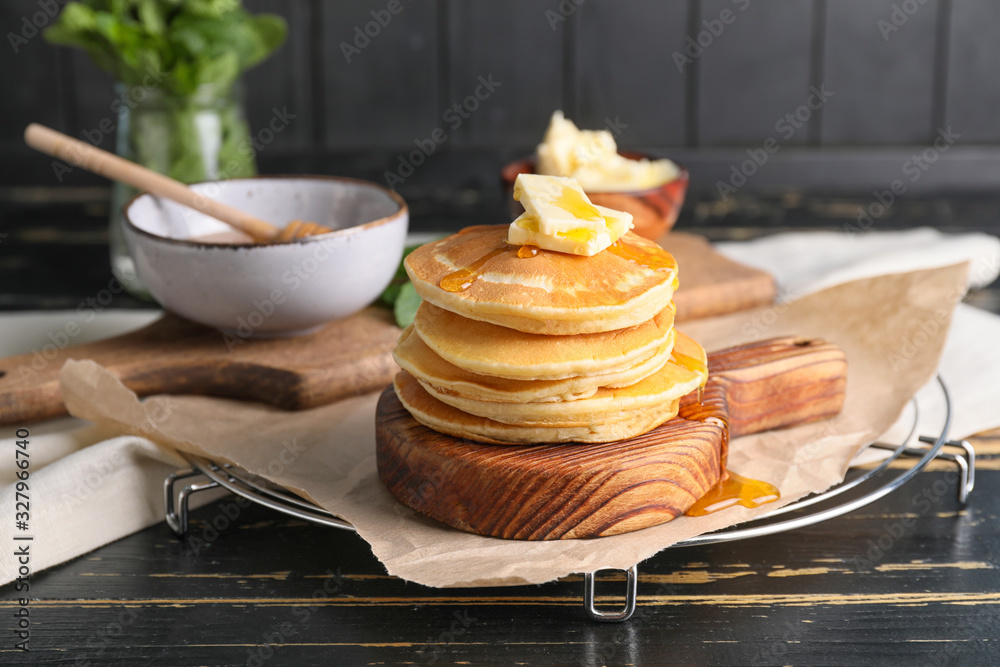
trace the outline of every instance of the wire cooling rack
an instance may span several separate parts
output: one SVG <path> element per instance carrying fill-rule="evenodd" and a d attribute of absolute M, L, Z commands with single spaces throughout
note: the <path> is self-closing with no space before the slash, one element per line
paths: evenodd
<path fill-rule="evenodd" d="M 952 415 L 950 394 L 939 376 L 936 385 L 944 398 L 945 414 L 938 435 L 920 435 L 916 433 L 920 410 L 918 399 L 911 401 L 912 422 L 907 436 L 898 444 L 874 442 L 869 447 L 885 450 L 885 459 L 871 468 L 851 470 L 843 482 L 823 492 L 796 501 L 754 520 L 736 526 L 697 536 L 675 544 L 670 549 L 760 537 L 807 526 L 848 513 L 878 500 L 902 487 L 935 458 L 955 463 L 959 470 L 958 501 L 965 503 L 974 486 L 975 452 L 968 441 L 949 441 L 947 437 Z M 192 495 L 210 489 L 222 488 L 256 503 L 298 518 L 355 533 L 355 528 L 348 522 L 291 492 L 243 469 L 192 455 L 184 454 L 191 467 L 170 474 L 164 482 L 166 522 L 179 537 L 185 535 L 188 528 L 189 500 Z M 624 621 L 631 617 L 636 607 L 638 575 L 637 565 L 626 570 L 625 606 L 619 610 L 602 610 L 595 606 L 594 592 L 595 572 L 585 573 L 583 602 L 588 616 L 597 621 Z M 897 460 L 913 461 L 910 467 L 891 466 Z M 178 489 L 179 482 L 190 480 Z"/>

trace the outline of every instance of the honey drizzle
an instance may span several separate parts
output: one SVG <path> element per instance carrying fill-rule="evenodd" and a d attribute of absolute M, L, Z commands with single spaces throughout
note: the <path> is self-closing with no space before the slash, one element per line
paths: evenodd
<path fill-rule="evenodd" d="M 671 362 L 701 376 L 701 381 L 698 390 L 698 403 L 701 403 L 703 398 L 703 392 L 708 380 L 708 371 L 707 364 L 700 359 L 689 356 L 672 349 L 670 357 Z"/>
<path fill-rule="evenodd" d="M 468 266 L 452 272 L 442 277 L 439 283 L 440 287 L 446 291 L 454 293 L 464 291 L 468 289 L 473 285 L 480 275 L 480 270 L 493 258 L 508 251 L 509 247 L 505 242 L 502 246 L 491 251 L 478 259 Z"/>
<path fill-rule="evenodd" d="M 774 502 L 780 498 L 780 492 L 778 488 L 768 482 L 744 477 L 733 472 L 729 473 L 687 510 L 686 514 L 690 516 L 704 516 L 737 504 L 750 508 L 755 508 L 767 503 Z"/>
<path fill-rule="evenodd" d="M 625 243 L 620 239 L 605 249 L 615 255 L 654 270 L 674 270 L 674 285 L 676 290 L 677 280 L 677 267 L 676 262 L 671 254 L 659 248 L 650 249 Z M 439 286 L 449 292 L 461 292 L 470 288 L 481 274 L 483 267 L 493 258 L 516 247 L 504 242 L 502 246 L 496 248 L 467 266 L 447 274 L 439 280 Z M 519 247 L 517 256 L 524 259 L 534 257 L 539 251 L 538 247 L 526 244 Z M 522 227 L 529 229 L 532 224 L 537 225 L 537 220 L 530 220 Z M 683 360 L 677 359 L 677 364 L 690 368 Z M 570 238 L 573 231 L 561 234 Z"/>
<path fill-rule="evenodd" d="M 689 356 L 672 349 L 670 360 L 674 363 L 702 376 L 701 386 L 704 387 L 707 382 L 708 373 L 707 364 L 700 359 Z"/>
<path fill-rule="evenodd" d="M 482 273 L 482 270 L 491 259 L 508 252 L 514 252 L 514 248 L 517 247 L 516 256 L 525 259 L 536 256 L 541 248 L 527 244 L 519 246 L 510 245 L 504 242 L 501 246 L 494 249 L 467 266 L 447 274 L 439 280 L 439 286 L 446 291 L 454 293 L 465 291 L 471 287 Z"/>
<path fill-rule="evenodd" d="M 619 239 L 608 247 L 607 251 L 625 260 L 635 262 L 644 267 L 659 271 L 669 270 L 674 272 L 676 281 L 677 271 L 677 263 L 673 256 L 668 252 L 658 247 L 654 248 L 648 248 L 625 243 L 623 239 Z"/>
<path fill-rule="evenodd" d="M 720 383 L 715 383 L 705 388 L 703 395 L 699 389 L 698 402 L 693 402 L 691 395 L 681 402 L 679 417 L 688 421 L 705 423 L 716 422 L 722 427 L 720 449 L 720 479 L 702 498 L 698 499 L 685 514 L 692 516 L 704 516 L 737 504 L 750 508 L 754 508 L 769 502 L 774 502 L 780 498 L 780 490 L 770 483 L 749 478 L 727 471 L 729 436 L 729 427 L 726 391 Z"/>
<path fill-rule="evenodd" d="M 561 195 L 554 200 L 555 205 L 571 214 L 573 217 L 584 220 L 593 221 L 606 219 L 594 205 L 587 201 L 579 191 L 563 185 Z"/>
<path fill-rule="evenodd" d="M 560 231 L 555 233 L 558 236 L 577 243 L 586 244 L 597 236 L 597 232 L 593 230 L 585 228 L 579 228 L 564 232 Z"/>

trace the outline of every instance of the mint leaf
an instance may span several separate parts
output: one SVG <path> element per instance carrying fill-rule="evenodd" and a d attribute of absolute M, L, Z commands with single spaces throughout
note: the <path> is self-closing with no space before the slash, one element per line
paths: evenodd
<path fill-rule="evenodd" d="M 165 92 L 180 96 L 193 95 L 201 84 L 211 84 L 223 89 L 236 80 L 241 73 L 271 55 L 287 38 L 287 25 L 282 17 L 270 14 L 249 15 L 237 0 L 81 0 L 68 3 L 54 24 L 45 31 L 45 38 L 51 43 L 84 49 L 97 64 L 126 85 L 141 85 L 151 72 L 168 74 L 162 83 Z"/>
<path fill-rule="evenodd" d="M 422 301 L 414 286 L 410 281 L 400 286 L 399 292 L 394 305 L 394 314 L 396 323 L 399 327 L 404 328 L 412 323 L 415 317 L 416 312 Z"/>

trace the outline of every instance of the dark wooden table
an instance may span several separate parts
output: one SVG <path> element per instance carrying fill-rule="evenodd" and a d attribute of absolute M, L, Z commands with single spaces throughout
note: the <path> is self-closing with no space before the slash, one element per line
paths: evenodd
<path fill-rule="evenodd" d="M 156 665 L 571 664 L 673 664 L 1000 665 L 1000 435 L 1000 430 L 974 440 L 979 456 L 976 487 L 964 507 L 956 499 L 954 467 L 935 462 L 900 490 L 854 513 L 805 528 L 752 540 L 666 550 L 640 565 L 637 613 L 625 624 L 591 622 L 583 611 L 581 576 L 539 586 L 480 589 L 432 589 L 390 578 L 359 537 L 227 498 L 194 511 L 187 539 L 178 538 L 162 523 L 31 578 L 31 653 L 14 651 L 14 587 L 2 587 L 3 641 L 0 651 L 1 664 Z M 747 237 L 774 229 L 837 225 L 822 216 L 836 208 L 822 202 L 797 203 L 778 197 L 758 203 L 754 219 L 712 218 L 710 203 L 694 203 L 684 218 L 715 238 Z M 51 267 L 63 248 L 76 244 L 77 254 L 63 253 L 71 268 L 93 260 L 103 250 L 98 226 L 61 241 L 62 217 L 50 206 L 19 209 L 7 221 L 38 215 L 49 221 L 42 231 L 10 231 L 38 239 L 21 256 L 24 262 L 0 265 L 0 279 L 37 269 L 31 262 L 40 257 Z M 64 273 L 48 271 L 43 285 L 7 282 L 5 308 L 67 307 L 107 280 L 95 269 L 89 283 L 67 269 Z M 599 603 L 613 608 L 623 604 L 624 575 L 607 573 L 597 582 Z M 986 200 L 953 228 L 979 229 L 998 202 Z M 969 299 L 996 312 L 996 290 L 982 290 Z M 929 201 L 926 211 L 944 210 Z M 118 306 L 137 305 L 123 297 Z"/>
<path fill-rule="evenodd" d="M 617 625 L 592 622 L 583 612 L 581 576 L 539 586 L 479 589 L 431 589 L 389 577 L 362 540 L 353 534 L 296 520 L 254 505 L 239 508 L 239 515 L 227 522 L 237 506 L 232 497 L 194 511 L 189 539 L 177 539 L 165 525 L 155 526 L 32 578 L 31 654 L 14 653 L 9 633 L 0 657 L 4 664 L 180 665 L 547 664 L 838 664 L 996 665 L 1000 656 L 1000 538 L 996 518 L 1000 509 L 999 434 L 975 441 L 982 457 L 975 490 L 965 507 L 955 500 L 953 472 L 936 465 L 884 500 L 842 518 L 774 536 L 724 544 L 667 550 L 641 564 L 637 611 L 631 620 Z M 605 574 L 598 581 L 599 603 L 621 607 L 624 590 L 623 575 Z M 13 605 L 8 585 L 2 605 L 9 626 Z M 229 525 L 209 542 L 214 525 Z"/>

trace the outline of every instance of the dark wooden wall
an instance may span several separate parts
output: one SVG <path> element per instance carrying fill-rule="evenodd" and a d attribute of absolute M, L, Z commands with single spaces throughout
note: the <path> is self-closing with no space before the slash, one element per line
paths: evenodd
<path fill-rule="evenodd" d="M 398 155 L 442 127 L 448 137 L 411 182 L 431 187 L 455 172 L 442 165 L 460 163 L 469 188 L 494 175 L 498 161 L 530 151 L 540 138 L 552 110 L 560 108 L 586 128 L 618 122 L 620 145 L 674 156 L 691 167 L 696 184 L 709 189 L 752 149 L 774 136 L 781 149 L 752 182 L 759 187 L 788 183 L 814 187 L 873 187 L 890 181 L 915 149 L 934 140 L 940 128 L 950 127 L 961 136 L 921 185 L 945 187 L 990 187 L 1000 184 L 1000 3 L 982 0 L 526 0 L 463 2 L 455 0 L 400 0 L 402 10 L 348 62 L 341 50 L 389 1 L 336 0 L 246 1 L 251 10 L 281 13 L 290 23 L 290 39 L 277 55 L 246 76 L 246 101 L 253 128 L 264 127 L 275 108 L 285 108 L 296 117 L 259 156 L 262 170 L 327 170 L 377 176 L 398 165 Z M 0 142 L 4 156 L 0 184 L 53 184 L 47 161 L 24 148 L 19 133 L 32 119 L 78 135 L 110 116 L 111 80 L 79 52 L 52 47 L 36 34 L 15 54 L 9 43 L 0 47 L 0 58 L 7 98 L 0 107 Z M 39 11 L 39 0 L 8 0 L 0 5 L 2 32 L 22 32 L 24 19 Z M 481 76 L 501 83 L 458 127 L 443 114 L 475 92 Z M 790 135 L 780 120 L 806 103 L 813 88 L 834 94 Z M 677 58 L 699 36 L 705 47 L 679 69 Z"/>

